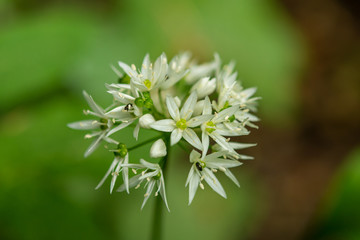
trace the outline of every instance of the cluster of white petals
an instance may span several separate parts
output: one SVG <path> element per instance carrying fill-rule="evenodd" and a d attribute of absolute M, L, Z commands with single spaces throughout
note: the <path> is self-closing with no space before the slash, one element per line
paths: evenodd
<path fill-rule="evenodd" d="M 144 181 L 146 192 L 144 196 L 143 207 L 155 188 L 155 197 L 159 193 L 169 210 L 165 190 L 165 182 L 163 172 L 171 146 L 178 145 L 190 151 L 189 160 L 191 165 L 186 184 L 189 188 L 189 205 L 192 201 L 198 188 L 204 189 L 203 179 L 218 194 L 226 198 L 225 190 L 216 176 L 218 172 L 222 172 L 240 187 L 235 175 L 228 169 L 242 165 L 241 160 L 253 158 L 238 153 L 237 150 L 253 146 L 256 144 L 239 143 L 233 138 L 250 134 L 249 128 L 257 128 L 256 123 L 259 119 L 255 115 L 258 97 L 252 97 L 257 92 L 255 88 L 244 89 L 239 82 L 237 74 L 234 70 L 234 62 L 222 67 L 220 58 L 216 53 L 213 61 L 198 65 L 187 51 L 176 56 L 169 63 L 164 53 L 152 63 L 149 55 L 146 55 L 140 68 L 122 62 L 118 63 L 119 67 L 111 66 L 119 79 L 118 83 L 106 84 L 107 92 L 113 96 L 113 103 L 105 109 L 98 105 L 91 96 L 84 92 L 84 96 L 90 108 L 84 111 L 85 115 L 91 115 L 94 119 L 75 122 L 67 125 L 71 128 L 91 131 L 84 138 L 95 138 L 84 154 L 88 156 L 105 141 L 109 149 L 115 156 L 107 172 L 96 188 L 100 187 L 111 174 L 110 192 L 113 191 L 117 178 L 121 173 L 123 182 L 117 191 L 125 191 L 129 193 L 132 187 L 139 188 Z M 129 126 L 133 126 L 133 137 L 138 141 L 140 128 L 151 129 L 160 134 L 158 138 L 148 140 L 130 148 L 116 140 L 113 134 Z M 149 156 L 155 159 L 150 162 L 142 159 L 137 163 L 131 159 L 131 151 L 149 141 L 153 142 Z"/>

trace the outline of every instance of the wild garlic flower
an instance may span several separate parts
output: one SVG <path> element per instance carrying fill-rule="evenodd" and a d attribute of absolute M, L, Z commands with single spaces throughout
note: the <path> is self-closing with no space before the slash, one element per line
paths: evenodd
<path fill-rule="evenodd" d="M 141 209 L 145 206 L 146 203 L 153 191 L 155 187 L 157 188 L 155 192 L 155 196 L 158 196 L 159 192 L 164 202 L 169 212 L 170 211 L 168 205 L 166 197 L 165 184 L 164 178 L 163 176 L 162 169 L 159 164 L 156 164 L 148 162 L 141 158 L 140 164 L 128 164 L 127 166 L 131 168 L 136 175 L 129 179 L 129 187 L 131 188 L 135 187 L 135 190 L 139 188 L 143 182 L 146 182 L 144 187 L 146 187 L 146 192 L 144 195 L 144 199 L 142 204 Z M 122 184 L 117 191 L 120 192 L 124 191 L 127 187 L 126 184 Z M 138 174 L 138 169 L 145 169 Z"/>
<path fill-rule="evenodd" d="M 94 133 L 84 135 L 86 139 L 97 137 L 91 144 L 85 152 L 84 156 L 86 157 L 90 155 L 100 144 L 102 139 L 106 141 L 106 142 L 111 143 L 118 144 L 118 142 L 108 137 L 108 134 L 112 127 L 116 122 L 115 120 L 108 117 L 105 112 L 103 108 L 96 104 L 92 97 L 83 90 L 83 94 L 86 100 L 92 111 L 88 110 L 84 111 L 85 115 L 91 115 L 96 117 L 99 119 L 91 120 L 87 120 L 75 122 L 68 124 L 68 128 L 69 127 L 73 129 L 84 130 L 96 130 L 92 132 Z"/>
<path fill-rule="evenodd" d="M 137 188 L 144 184 L 146 189 L 142 209 L 156 187 L 155 195 L 160 194 L 168 209 L 165 191 L 165 167 L 174 145 L 178 145 L 189 154 L 191 166 L 186 183 L 189 188 L 189 204 L 192 202 L 198 187 L 204 188 L 203 179 L 216 192 L 226 198 L 226 193 L 216 176 L 216 172 L 222 172 L 238 186 L 238 182 L 229 169 L 241 165 L 240 161 L 253 158 L 236 151 L 255 145 L 235 142 L 234 137 L 249 135 L 251 128 L 257 128 L 256 123 L 260 120 L 256 115 L 258 97 L 254 97 L 257 88 L 244 89 L 241 85 L 233 61 L 222 67 L 219 55 L 215 54 L 213 60 L 207 63 L 197 64 L 188 51 L 173 57 L 169 62 L 164 52 L 152 63 L 149 53 L 144 58 L 140 67 L 120 61 L 117 67 L 111 66 L 117 77 L 117 82 L 105 84 L 107 93 L 112 97 L 112 101 L 105 110 L 97 104 L 90 95 L 84 92 L 84 96 L 91 109 L 84 111 L 85 115 L 91 115 L 94 119 L 76 122 L 68 124 L 69 128 L 92 131 L 84 136 L 95 139 L 84 153 L 86 158 L 105 141 L 104 147 L 115 156 L 104 176 L 96 187 L 98 189 L 110 178 L 110 194 L 118 182 L 123 181 L 117 191 L 130 193 L 130 188 Z M 143 151 L 148 151 L 153 163 L 141 159 L 139 164 L 132 156 L 131 151 L 137 151 L 141 146 Z M 122 142 L 127 141 L 129 136 L 123 135 L 122 130 L 129 127 L 133 129 L 133 136 L 138 143 L 128 147 Z M 139 134 L 141 128 L 153 131 L 156 137 L 141 141 L 143 134 Z M 123 179 L 118 179 L 121 174 Z"/>
<path fill-rule="evenodd" d="M 235 176 L 231 172 L 228 168 L 236 167 L 241 165 L 240 161 L 233 160 L 229 160 L 222 158 L 226 153 L 226 151 L 217 152 L 207 155 L 204 151 L 201 158 L 201 154 L 194 150 L 190 153 L 190 161 L 192 164 L 186 183 L 187 187 L 189 184 L 189 205 L 190 205 L 194 197 L 199 185 L 201 189 L 204 189 L 203 180 L 216 192 L 220 195 L 225 198 L 227 197 L 225 192 L 221 184 L 216 177 L 214 173 L 215 173 L 219 170 L 223 172 L 239 187 L 240 187 L 239 183 Z"/>
<path fill-rule="evenodd" d="M 160 131 L 167 132 L 171 132 L 171 145 L 178 143 L 182 137 L 189 143 L 196 148 L 202 150 L 202 145 L 199 138 L 195 132 L 192 128 L 197 127 L 212 117 L 210 114 L 198 116 L 191 118 L 195 105 L 197 101 L 197 96 L 194 91 L 188 98 L 180 111 L 173 97 L 168 96 L 166 99 L 166 105 L 170 115 L 173 119 L 168 119 L 160 120 L 150 125 L 154 129 Z"/>

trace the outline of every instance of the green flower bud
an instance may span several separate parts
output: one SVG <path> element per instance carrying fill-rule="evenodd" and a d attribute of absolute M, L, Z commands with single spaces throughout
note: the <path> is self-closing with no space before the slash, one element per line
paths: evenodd
<path fill-rule="evenodd" d="M 139 107 L 145 106 L 144 105 L 144 100 L 143 99 L 139 97 L 140 98 L 136 98 L 135 101 L 135 105 Z"/>
<path fill-rule="evenodd" d="M 149 98 L 144 101 L 144 106 L 149 109 L 152 108 L 153 104 L 153 103 L 152 99 Z"/>

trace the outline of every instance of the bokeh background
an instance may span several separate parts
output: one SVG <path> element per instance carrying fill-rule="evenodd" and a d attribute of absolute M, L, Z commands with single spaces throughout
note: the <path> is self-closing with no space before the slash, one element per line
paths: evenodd
<path fill-rule="evenodd" d="M 113 159 L 105 149 L 99 149 L 87 159 L 83 159 L 83 153 L 90 142 L 82 138 L 84 133 L 66 128 L 67 123 L 83 119 L 82 110 L 87 107 L 81 93 L 84 88 L 102 105 L 110 104 L 111 97 L 105 93 L 104 83 L 111 83 L 117 80 L 109 66 L 120 60 L 138 65 L 147 52 L 154 59 L 164 51 L 170 57 L 183 50 L 189 50 L 201 61 L 210 60 L 214 52 L 218 52 L 224 61 L 236 60 L 240 78 L 245 87 L 258 86 L 258 96 L 262 97 L 259 110 L 260 129 L 238 140 L 244 142 L 257 142 L 258 146 L 242 152 L 254 156 L 256 160 L 248 161 L 234 172 L 241 182 L 240 190 L 225 177 L 220 178 L 228 194 L 228 200 L 223 199 L 207 187 L 204 191 L 199 191 L 192 205 L 187 207 L 188 190 L 184 186 L 189 168 L 187 155 L 175 148 L 168 169 L 167 190 L 171 213 L 164 214 L 166 239 L 360 239 L 360 33 L 359 2 L 354 0 L 246 0 L 200 1 L 92 0 L 0 0 L 0 239 L 147 239 L 150 235 L 154 199 L 150 199 L 143 211 L 139 209 L 143 198 L 143 191 L 133 191 L 130 195 L 118 193 L 110 195 L 107 183 L 99 190 L 93 190 Z M 135 142 L 129 139 L 130 131 L 125 131 L 117 136 L 130 146 Z M 147 155 L 149 145 L 133 154 L 135 161 Z M 147 132 L 142 131 L 139 138 L 146 138 Z"/>

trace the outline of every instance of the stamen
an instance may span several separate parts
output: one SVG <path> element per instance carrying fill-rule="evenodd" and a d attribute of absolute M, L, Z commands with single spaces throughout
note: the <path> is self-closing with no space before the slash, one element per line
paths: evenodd
<path fill-rule="evenodd" d="M 203 181 L 204 179 L 204 175 L 202 175 L 200 179 L 200 181 Z"/>
<path fill-rule="evenodd" d="M 204 186 L 201 182 L 199 185 L 202 190 L 204 190 Z"/>
<path fill-rule="evenodd" d="M 131 66 L 131 68 L 135 71 L 136 71 L 136 67 L 133 63 Z"/>
<path fill-rule="evenodd" d="M 148 177 L 146 178 L 148 182 L 150 182 L 150 178 Z"/>
<path fill-rule="evenodd" d="M 226 172 L 226 169 L 223 167 L 219 167 L 219 170 L 223 172 Z"/>
<path fill-rule="evenodd" d="M 145 69 L 147 69 L 146 65 L 142 64 L 142 67 Z"/>
<path fill-rule="evenodd" d="M 92 137 L 91 134 L 87 134 L 83 137 L 86 139 L 90 139 Z"/>
<path fill-rule="evenodd" d="M 212 172 L 216 173 L 217 171 L 217 169 L 212 168 L 212 170 L 211 168 Z"/>
<path fill-rule="evenodd" d="M 132 169 L 132 172 L 135 174 L 137 174 L 137 171 L 134 169 Z"/>
<path fill-rule="evenodd" d="M 149 193 L 145 193 L 144 196 L 144 197 L 148 197 L 149 195 Z"/>

